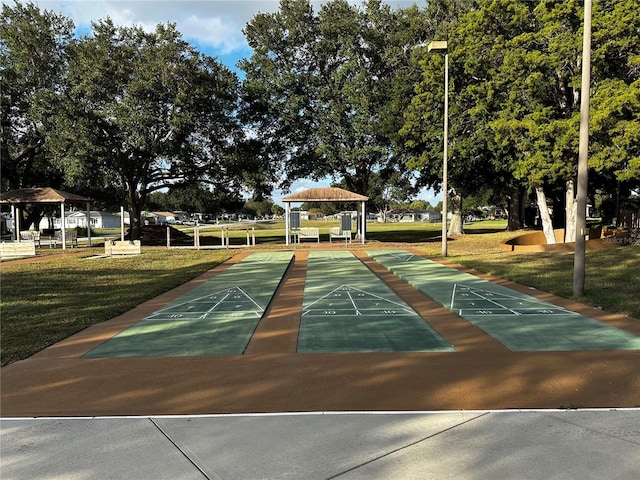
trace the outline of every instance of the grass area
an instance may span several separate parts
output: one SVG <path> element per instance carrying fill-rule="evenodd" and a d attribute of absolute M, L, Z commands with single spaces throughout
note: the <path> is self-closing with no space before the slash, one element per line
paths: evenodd
<path fill-rule="evenodd" d="M 470 253 L 453 256 L 452 260 L 482 272 L 491 274 L 567 298 L 573 298 L 588 305 L 640 319 L 640 298 L 637 280 L 640 274 L 640 247 L 620 247 L 608 249 L 589 251 L 586 258 L 586 271 L 585 294 L 578 298 L 573 297 L 573 253 L 540 253 L 514 254 L 506 252 Z"/>
<path fill-rule="evenodd" d="M 61 250 L 40 249 L 37 261 L 28 263 L 0 262 L 1 362 L 3 366 L 32 354 L 93 324 L 110 319 L 153 297 L 187 281 L 229 258 L 234 253 L 226 250 L 171 250 L 161 247 L 143 247 L 143 254 L 135 257 L 91 260 L 82 257 L 103 253 L 102 247 L 73 249 L 64 256 L 50 256 Z M 498 243 L 519 233 L 504 231 L 505 221 L 465 224 L 466 235 L 450 238 L 448 244 L 449 257 L 454 262 L 565 297 L 572 296 L 573 254 L 541 253 L 517 254 L 501 250 Z M 629 246 L 587 252 L 587 271 L 586 294 L 579 301 L 640 319 L 640 297 L 637 286 L 640 269 L 640 247 Z M 440 224 L 414 223 L 379 224 L 368 223 L 368 237 L 373 245 L 416 248 L 436 258 L 441 254 Z M 258 248 L 282 248 L 284 241 L 284 223 L 257 224 L 255 232 Z M 328 241 L 328 230 L 339 222 L 305 222 L 303 226 L 319 226 L 324 241 Z M 234 233 L 235 244 L 245 243 L 247 234 L 243 228 Z"/>
<path fill-rule="evenodd" d="M 573 297 L 573 253 L 528 253 L 516 254 L 502 250 L 499 245 L 503 241 L 523 233 L 517 232 L 495 231 L 496 223 L 492 226 L 488 221 L 465 226 L 466 235 L 449 239 L 448 246 L 449 259 L 465 266 L 566 298 L 573 298 L 588 305 L 640 319 L 640 297 L 638 293 L 637 280 L 640 275 L 640 248 L 632 246 L 589 251 L 586 254 L 586 271 L 585 294 L 579 298 Z M 430 255 L 440 256 L 441 250 L 440 237 L 437 242 L 424 244 L 419 248 Z"/>
<path fill-rule="evenodd" d="M 127 311 L 145 301 L 186 282 L 229 258 L 232 254 L 227 251 L 170 250 L 150 247 L 144 249 L 142 255 L 122 258 L 92 259 L 82 258 L 90 254 L 92 250 L 82 249 L 77 253 L 62 257 L 43 257 L 40 261 L 25 263 L 6 262 L 0 265 L 1 281 L 1 365 L 5 365 L 28 356 L 91 325 L 110 319 Z"/>

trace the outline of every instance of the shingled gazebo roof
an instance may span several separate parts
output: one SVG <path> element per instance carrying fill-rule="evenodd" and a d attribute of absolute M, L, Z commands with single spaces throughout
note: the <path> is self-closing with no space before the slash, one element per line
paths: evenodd
<path fill-rule="evenodd" d="M 289 245 L 290 205 L 293 202 L 361 202 L 362 213 L 360 217 L 362 224 L 359 230 L 359 235 L 363 245 L 365 241 L 366 203 L 368 197 L 335 187 L 328 187 L 326 188 L 312 188 L 283 198 L 282 200 L 285 204 L 286 226 L 285 225 L 286 244 Z"/>
<path fill-rule="evenodd" d="M 283 198 L 282 202 L 336 202 L 367 201 L 368 197 L 335 187 L 329 187 L 325 188 L 312 188 Z"/>
<path fill-rule="evenodd" d="M 17 205 L 21 204 L 40 203 L 83 203 L 92 202 L 92 199 L 78 195 L 62 191 L 48 187 L 43 188 L 29 188 L 21 189 L 0 193 L 0 203 L 5 203 Z"/>
<path fill-rule="evenodd" d="M 31 204 L 56 204 L 60 205 L 61 212 L 62 234 L 62 248 L 66 250 L 66 233 L 65 210 L 65 204 L 87 204 L 87 225 L 89 225 L 90 212 L 88 211 L 93 200 L 89 198 L 48 187 L 43 188 L 29 188 L 21 189 L 0 193 L 0 204 L 10 204 L 14 223 L 14 240 L 19 241 L 18 234 L 20 230 L 20 219 L 23 214 L 18 212 L 24 205 Z M 91 229 L 87 230 L 88 245 L 91 246 Z"/>

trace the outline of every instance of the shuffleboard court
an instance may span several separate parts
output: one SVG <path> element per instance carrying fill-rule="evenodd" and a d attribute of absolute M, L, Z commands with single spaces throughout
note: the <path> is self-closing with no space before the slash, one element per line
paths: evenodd
<path fill-rule="evenodd" d="M 331 352 L 366 352 L 455 351 L 455 349 L 350 252 L 340 251 L 327 252 L 313 251 L 309 253 L 298 342 L 298 353 Z"/>
<path fill-rule="evenodd" d="M 85 354 L 84 358 L 115 357 L 237 355 L 243 353 L 256 327 L 282 279 L 293 257 L 292 252 L 261 252 L 254 253 L 157 311 Z"/>
<path fill-rule="evenodd" d="M 634 334 L 541 300 L 405 251 L 387 251 L 366 252 L 374 259 L 397 276 L 445 307 L 480 328 L 513 351 L 613 350 L 640 350 L 640 336 Z"/>

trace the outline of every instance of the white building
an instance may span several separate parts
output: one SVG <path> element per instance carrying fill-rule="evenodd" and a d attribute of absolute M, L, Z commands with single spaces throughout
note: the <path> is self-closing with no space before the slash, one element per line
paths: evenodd
<path fill-rule="evenodd" d="M 409 210 L 402 212 L 398 214 L 398 221 L 406 223 L 411 222 L 439 222 L 443 219 L 441 213 L 433 211 L 425 210 L 419 210 Z"/>
<path fill-rule="evenodd" d="M 145 221 L 148 221 L 149 223 L 162 224 L 175 224 L 178 219 L 176 214 L 172 212 L 146 212 L 144 215 Z"/>
<path fill-rule="evenodd" d="M 90 211 L 90 221 L 92 229 L 109 229 L 120 228 L 121 224 L 121 219 L 120 215 L 106 212 Z M 86 212 L 66 212 L 66 228 L 86 228 Z M 61 229 L 61 221 L 60 217 L 45 217 L 40 221 L 39 230 L 52 228 L 57 229 Z M 124 223 L 129 225 L 129 215 L 127 211 L 124 214 Z"/>

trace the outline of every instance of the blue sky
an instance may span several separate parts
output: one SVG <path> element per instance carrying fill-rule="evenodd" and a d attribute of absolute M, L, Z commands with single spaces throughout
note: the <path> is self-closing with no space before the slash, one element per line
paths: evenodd
<path fill-rule="evenodd" d="M 73 20 L 78 32 L 82 34 L 91 31 L 91 23 L 109 17 L 118 25 L 137 25 L 152 31 L 157 24 L 171 22 L 176 24 L 184 39 L 189 42 L 202 52 L 215 57 L 230 68 L 236 70 L 235 65 L 240 59 L 250 57 L 251 50 L 247 44 L 242 29 L 258 13 L 266 13 L 278 11 L 279 0 L 132 0 L 32 0 L 42 9 L 55 11 Z M 294 183 L 291 193 L 315 186 L 328 186 L 329 180 L 317 182 L 302 180 Z M 425 0 L 386 0 L 393 7 L 407 7 L 415 4 L 425 6 Z M 436 204 L 442 197 L 434 198 L 433 192 L 424 192 L 418 197 Z M 274 192 L 273 198 L 278 204 L 283 192 Z M 311 1 L 316 10 L 321 6 L 323 0 Z M 355 5 L 361 1 L 354 1 Z"/>

